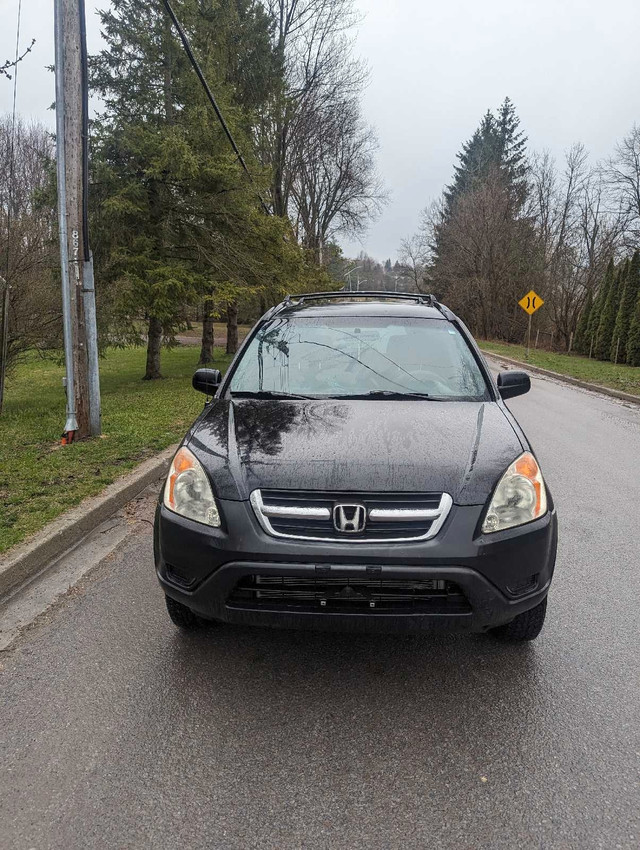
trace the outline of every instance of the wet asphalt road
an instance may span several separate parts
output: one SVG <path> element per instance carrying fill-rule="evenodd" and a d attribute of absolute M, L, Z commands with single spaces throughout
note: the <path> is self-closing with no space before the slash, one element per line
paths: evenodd
<path fill-rule="evenodd" d="M 220 627 L 185 639 L 167 620 L 152 570 L 150 525 L 131 537 L 73 593 L 0 657 L 1 817 L 0 846 L 13 848 L 362 848 L 640 848 L 640 409 L 537 378 L 532 393 L 510 403 L 535 446 L 560 510 L 561 533 L 558 565 L 544 634 L 531 646 L 504 646 L 487 637 L 353 636 Z"/>

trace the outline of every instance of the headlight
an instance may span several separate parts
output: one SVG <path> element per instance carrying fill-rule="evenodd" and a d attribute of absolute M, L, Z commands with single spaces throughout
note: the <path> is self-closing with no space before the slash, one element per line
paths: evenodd
<path fill-rule="evenodd" d="M 538 463 L 531 453 L 525 452 L 510 465 L 501 478 L 492 497 L 482 528 L 482 533 L 490 533 L 525 524 L 544 515 L 547 510 L 546 487 Z"/>
<path fill-rule="evenodd" d="M 188 449 L 183 446 L 176 454 L 173 459 L 165 486 L 163 500 L 165 506 L 172 511 L 190 519 L 215 527 L 220 527 L 221 523 L 218 509 L 207 477 L 200 463 Z"/>

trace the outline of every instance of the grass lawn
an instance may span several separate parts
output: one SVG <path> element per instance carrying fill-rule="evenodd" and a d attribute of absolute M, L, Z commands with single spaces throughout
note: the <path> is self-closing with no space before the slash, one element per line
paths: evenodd
<path fill-rule="evenodd" d="M 640 367 L 632 367 L 625 365 L 615 365 L 610 362 L 604 362 L 573 354 L 568 355 L 539 350 L 531 349 L 528 362 L 533 365 L 579 379 L 640 396 Z M 482 349 L 526 362 L 526 346 L 487 341 L 479 341 Z"/>
<path fill-rule="evenodd" d="M 61 381 L 64 373 L 63 365 L 33 357 L 20 364 L 7 381 L 4 411 L 0 419 L 0 553 L 16 544 L 86 497 L 97 494 L 108 484 L 143 460 L 178 440 L 202 408 L 205 397 L 191 388 L 191 378 L 197 363 L 198 349 L 185 347 L 162 351 L 163 380 L 142 382 L 146 353 L 144 347 L 109 351 L 101 363 L 102 410 L 102 438 L 61 447 L 59 441 L 65 422 L 65 399 Z M 217 348 L 215 367 L 224 371 L 231 359 Z"/>
<path fill-rule="evenodd" d="M 191 338 L 201 340 L 202 332 L 202 322 L 192 322 L 192 326 L 190 330 L 188 329 L 181 331 L 177 334 L 178 337 Z M 214 322 L 214 341 L 226 340 L 227 334 L 227 327 L 226 323 L 218 322 Z M 239 341 L 243 340 L 251 329 L 252 325 L 244 325 L 238 324 L 238 337 Z"/>

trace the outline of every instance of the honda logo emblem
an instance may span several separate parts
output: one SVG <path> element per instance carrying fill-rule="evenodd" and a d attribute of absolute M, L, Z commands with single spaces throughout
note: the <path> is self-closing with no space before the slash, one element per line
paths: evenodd
<path fill-rule="evenodd" d="M 359 533 L 365 530 L 366 522 L 366 508 L 360 504 L 336 504 L 333 509 L 333 520 L 335 529 L 340 532 L 345 533 Z"/>

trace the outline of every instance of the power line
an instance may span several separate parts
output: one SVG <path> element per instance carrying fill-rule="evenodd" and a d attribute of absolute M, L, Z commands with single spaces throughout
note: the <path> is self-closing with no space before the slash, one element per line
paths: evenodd
<path fill-rule="evenodd" d="M 236 143 L 199 65 L 192 51 L 189 41 L 168 0 L 162 0 L 167 12 L 179 35 L 186 53 L 200 81 L 224 131 L 235 153 L 240 164 L 251 183 L 255 187 L 255 182 Z M 256 193 L 262 207 L 267 215 L 272 215 L 271 211 L 256 188 Z"/>

